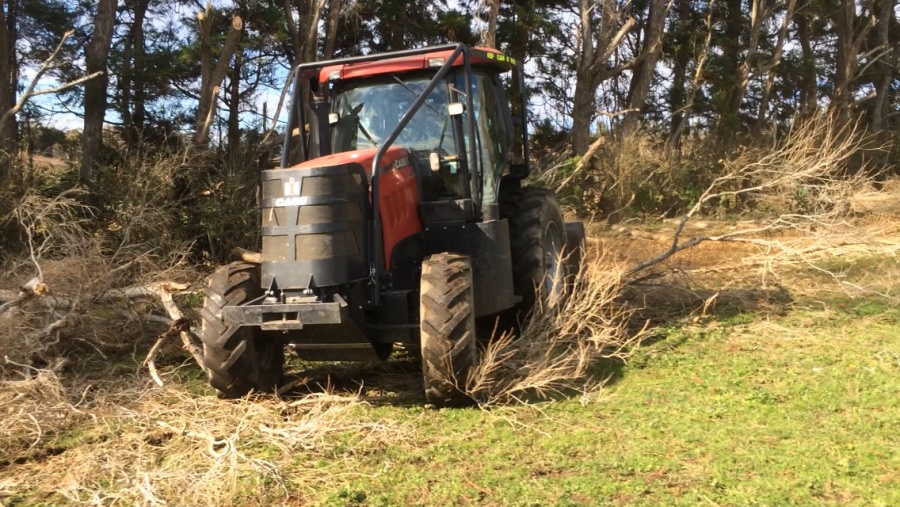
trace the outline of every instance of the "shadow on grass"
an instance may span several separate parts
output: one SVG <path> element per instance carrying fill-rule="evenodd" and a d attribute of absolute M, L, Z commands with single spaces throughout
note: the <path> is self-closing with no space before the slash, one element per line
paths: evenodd
<path fill-rule="evenodd" d="M 621 299 L 636 309 L 630 321 L 629 331 L 635 334 L 644 330 L 648 333 L 641 343 L 642 347 L 663 346 L 666 351 L 680 347 L 693 336 L 681 331 L 685 326 L 709 323 L 714 321 L 726 326 L 737 325 L 755 320 L 761 316 L 782 315 L 788 311 L 794 300 L 785 286 L 769 289 L 755 288 L 691 289 L 682 284 L 674 283 L 640 283 L 626 286 Z M 607 386 L 615 384 L 627 374 L 628 366 L 624 360 L 617 358 L 599 360 L 591 371 L 593 377 L 604 381 Z"/>
<path fill-rule="evenodd" d="M 396 351 L 389 361 L 368 363 L 348 362 L 307 362 L 291 356 L 286 364 L 283 385 L 288 389 L 281 394 L 286 398 L 299 398 L 313 394 L 332 394 L 344 396 L 356 396 L 369 403 L 378 405 L 413 406 L 425 404 L 420 360 L 406 351 Z"/>
<path fill-rule="evenodd" d="M 665 341 L 667 349 L 678 347 L 689 339 L 686 334 L 672 331 L 686 325 L 714 320 L 728 324 L 737 324 L 754 319 L 761 314 L 783 313 L 792 300 L 786 289 L 731 288 L 719 290 L 705 289 L 693 290 L 674 284 L 641 284 L 628 286 L 623 296 L 626 301 L 638 309 L 632 319 L 632 332 L 638 332 L 649 321 L 649 336 L 643 343 L 647 345 Z M 287 362 L 284 383 L 291 387 L 282 395 L 289 399 L 318 394 L 334 394 L 344 396 L 356 396 L 365 401 L 376 405 L 407 406 L 419 406 L 426 403 L 423 392 L 420 359 L 413 353 L 400 349 L 388 362 L 376 363 L 306 362 L 293 357 Z M 627 373 L 626 363 L 619 359 L 600 359 L 591 369 L 591 380 L 611 385 L 622 379 Z M 577 397 L 582 393 L 576 387 L 569 391 L 550 397 L 555 400 Z M 543 400 L 526 396 L 522 401 L 537 402 Z"/>

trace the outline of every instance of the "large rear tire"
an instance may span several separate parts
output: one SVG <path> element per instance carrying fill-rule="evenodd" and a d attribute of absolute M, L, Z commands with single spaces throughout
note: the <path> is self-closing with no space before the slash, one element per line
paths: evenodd
<path fill-rule="evenodd" d="M 554 194 L 548 190 L 530 187 L 510 191 L 504 195 L 501 204 L 501 216 L 509 221 L 514 282 L 516 293 L 524 298 L 516 308 L 520 318 L 532 311 L 540 295 L 542 304 L 551 306 L 559 302 L 564 297 L 566 289 L 565 282 L 567 278 L 566 265 L 562 258 L 566 241 L 566 236 L 562 214 Z"/>
<path fill-rule="evenodd" d="M 420 321 L 421 349 L 425 394 L 428 402 L 439 407 L 471 406 L 475 401 L 465 393 L 465 384 L 470 369 L 477 361 L 476 335 L 474 309 L 474 296 L 471 263 L 469 257 L 450 253 L 442 253 L 427 257 L 422 264 L 420 288 Z"/>
<path fill-rule="evenodd" d="M 243 304 L 262 295 L 259 266 L 240 262 L 235 262 L 217 269 L 209 279 L 201 315 L 201 328 L 200 337 L 203 347 L 203 367 L 219 396 L 225 398 L 242 397 L 251 391 L 270 392 L 276 388 L 282 377 L 284 358 L 283 344 L 264 335 L 260 328 L 226 324 L 221 313 L 225 306 L 234 306 Z"/>

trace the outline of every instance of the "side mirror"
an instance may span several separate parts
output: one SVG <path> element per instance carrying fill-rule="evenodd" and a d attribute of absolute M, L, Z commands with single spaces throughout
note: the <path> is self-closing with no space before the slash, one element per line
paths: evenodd
<path fill-rule="evenodd" d="M 448 112 L 450 116 L 455 116 L 463 114 L 465 110 L 464 104 L 459 102 L 453 102 L 448 105 Z"/>

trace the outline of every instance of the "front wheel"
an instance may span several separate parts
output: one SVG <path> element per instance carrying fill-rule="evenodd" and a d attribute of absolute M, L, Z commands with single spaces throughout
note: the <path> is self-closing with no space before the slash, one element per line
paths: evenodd
<path fill-rule="evenodd" d="M 203 367 L 209 378 L 210 383 L 222 398 L 239 398 L 252 391 L 272 392 L 282 378 L 284 358 L 283 344 L 265 336 L 259 328 L 227 324 L 222 317 L 223 307 L 242 305 L 262 295 L 259 265 L 236 262 L 217 269 L 210 278 L 205 293 L 204 305 L 200 313 L 202 322 L 200 336 L 203 348 Z"/>
<path fill-rule="evenodd" d="M 420 321 L 421 349 L 425 394 L 428 402 L 439 407 L 463 406 L 472 405 L 475 401 L 465 393 L 465 385 L 469 371 L 475 365 L 477 358 L 473 281 L 470 259 L 466 256 L 449 253 L 443 253 L 430 256 L 423 261 L 420 286 Z"/>

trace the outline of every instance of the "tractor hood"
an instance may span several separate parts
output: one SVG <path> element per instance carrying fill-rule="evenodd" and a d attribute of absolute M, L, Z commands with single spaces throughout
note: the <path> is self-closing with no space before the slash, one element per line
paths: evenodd
<path fill-rule="evenodd" d="M 361 164 L 367 176 L 371 179 L 372 165 L 378 148 L 368 148 L 359 150 L 342 152 L 316 158 L 291 167 L 290 169 L 313 169 L 348 164 Z M 386 151 L 381 160 L 381 172 L 387 172 L 393 168 L 400 168 L 410 165 L 409 152 L 406 148 L 398 146 L 391 146 Z"/>

